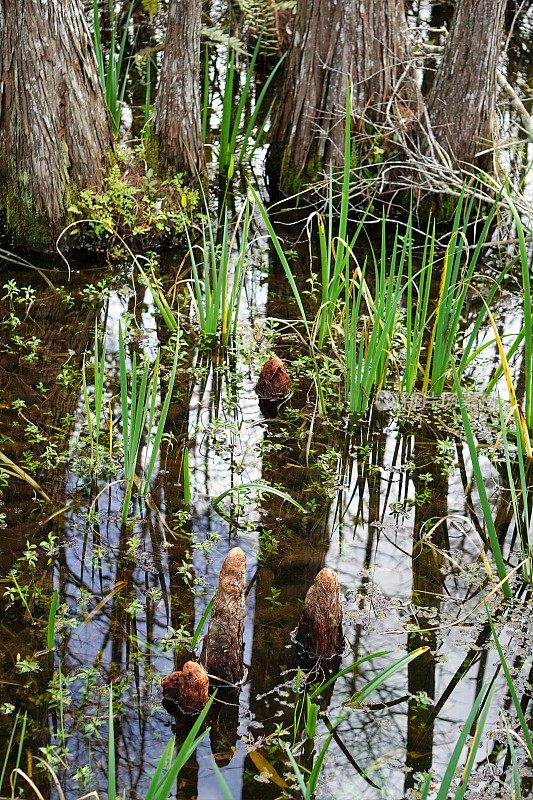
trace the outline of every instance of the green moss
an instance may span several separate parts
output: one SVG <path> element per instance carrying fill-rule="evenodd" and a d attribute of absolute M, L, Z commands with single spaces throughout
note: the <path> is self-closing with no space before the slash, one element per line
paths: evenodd
<path fill-rule="evenodd" d="M 286 152 L 281 162 L 280 179 L 280 184 L 283 189 L 290 192 L 297 193 L 301 191 L 303 187 L 319 180 L 323 169 L 323 163 L 321 158 L 317 155 L 311 157 L 308 161 L 303 169 L 296 168 L 293 163 L 289 161 L 288 153 Z"/>
<path fill-rule="evenodd" d="M 4 187 L 0 194 L 0 212 L 5 219 L 6 225 L 11 235 L 20 243 L 30 248 L 38 250 L 46 249 L 50 244 L 52 238 L 50 228 L 43 218 L 37 215 L 29 194 L 19 188 L 9 187 Z"/>
<path fill-rule="evenodd" d="M 159 139 L 153 132 L 144 137 L 143 141 L 144 157 L 148 168 L 152 169 L 154 173 L 160 175 L 162 167 L 161 160 Z"/>

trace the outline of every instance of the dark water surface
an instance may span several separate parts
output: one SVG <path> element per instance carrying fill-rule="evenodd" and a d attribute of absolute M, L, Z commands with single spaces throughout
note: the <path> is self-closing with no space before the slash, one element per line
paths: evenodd
<path fill-rule="evenodd" d="M 262 417 L 253 389 L 262 353 L 275 349 L 296 373 L 299 347 L 291 328 L 281 324 L 271 337 L 265 317 L 291 317 L 282 281 L 255 270 L 245 289 L 249 302 L 242 307 L 238 350 L 231 357 L 202 351 L 186 336 L 177 387 L 166 426 L 149 505 L 134 505 L 133 525 L 120 524 L 124 486 L 111 467 L 118 457 L 120 405 L 118 390 L 117 331 L 119 318 L 129 312 L 140 328 L 132 347 L 151 353 L 169 338 L 155 315 L 150 293 L 138 285 L 133 294 L 130 274 L 114 282 L 103 305 L 59 298 L 34 271 L 17 271 L 5 277 L 36 290 L 33 304 L 2 301 L 4 345 L 0 354 L 3 452 L 33 472 L 53 501 L 44 505 L 25 482 L 6 476 L 1 510 L 6 516 L 0 555 L 4 587 L 0 657 L 0 702 L 29 713 L 22 764 L 48 795 L 51 791 L 34 758 L 46 753 L 71 799 L 93 789 L 106 793 L 108 683 L 115 685 L 115 748 L 119 789 L 132 797 L 142 797 L 160 755 L 173 732 L 172 719 L 162 707 L 159 681 L 187 656 L 186 642 L 215 590 L 222 561 L 230 548 L 238 544 L 247 554 L 245 657 L 248 673 L 237 704 L 218 704 L 210 720 L 211 732 L 179 777 L 176 798 L 223 798 L 211 766 L 215 758 L 235 798 L 277 798 L 283 790 L 265 775 L 265 758 L 282 777 L 289 765 L 279 743 L 301 735 L 294 727 L 296 656 L 292 638 L 307 590 L 323 565 L 338 571 L 343 597 L 345 646 L 337 670 L 375 651 L 391 651 L 338 679 L 322 699 L 317 743 L 307 742 L 300 763 L 310 768 L 325 735 L 324 720 L 336 721 L 348 699 L 393 659 L 424 644 L 431 649 L 389 680 L 340 724 L 325 760 L 318 798 L 403 798 L 417 783 L 416 775 L 431 768 L 441 777 L 481 683 L 496 675 L 496 694 L 471 784 L 477 797 L 506 797 L 501 709 L 510 710 L 506 687 L 497 667 L 482 599 L 491 589 L 484 562 L 481 516 L 471 492 L 471 471 L 456 420 L 442 405 L 397 416 L 381 401 L 361 424 L 348 426 L 334 412 L 328 420 L 316 416 L 311 381 L 295 378 L 293 397 L 274 420 Z M 79 383 L 82 350 L 91 348 L 95 316 L 107 334 L 106 406 L 114 424 L 113 454 L 96 479 L 89 479 L 84 463 L 89 448 L 76 438 L 83 432 L 85 411 Z M 284 490 L 308 510 L 305 515 L 272 494 L 230 510 L 239 527 L 223 520 L 209 502 L 227 488 L 261 479 Z M 515 668 L 529 658 L 531 627 L 523 597 L 502 610 L 502 637 Z M 518 542 L 499 475 L 484 462 L 498 530 L 510 566 L 519 562 Z M 53 588 L 60 593 L 53 659 L 46 654 L 46 623 Z M 25 359 L 29 346 L 14 342 L 8 316 L 15 308 L 23 340 L 42 339 L 37 358 Z M 85 270 L 66 283 L 66 274 L 48 273 L 55 286 L 63 282 L 74 295 L 96 277 Z M 192 500 L 189 517 L 183 503 L 184 445 L 189 447 Z M 518 328 L 511 287 L 500 308 L 507 327 Z M 69 430 L 72 457 L 62 464 L 47 447 L 61 448 Z M 0 717 L 4 742 L 14 722 L 14 710 Z M 176 730 L 178 741 L 187 733 L 182 722 Z M 167 277 L 176 269 L 169 258 Z"/>
<path fill-rule="evenodd" d="M 105 265 L 73 264 L 72 275 L 43 258 L 42 272 L 3 264 L 0 297 L 0 451 L 33 476 L 50 498 L 48 502 L 5 462 L 0 469 L 0 771 L 18 711 L 19 717 L 7 767 L 15 767 L 23 714 L 28 719 L 19 763 L 47 798 L 60 796 L 36 761 L 45 755 L 69 800 L 94 790 L 106 797 L 108 768 L 108 685 L 113 684 L 117 787 L 129 798 L 143 798 L 163 749 L 175 732 L 179 744 L 187 734 L 187 723 L 174 721 L 161 705 L 160 680 L 190 655 L 187 644 L 217 586 L 220 567 L 229 550 L 238 544 L 247 555 L 245 654 L 247 676 L 237 701 L 216 702 L 209 719 L 210 733 L 181 772 L 173 796 L 182 800 L 224 798 L 212 768 L 215 759 L 235 800 L 265 800 L 301 794 L 285 786 L 290 766 L 282 744 L 302 741 L 302 722 L 295 721 L 297 658 L 293 636 L 307 591 L 322 566 L 337 570 L 342 589 L 345 645 L 333 673 L 376 651 L 389 651 L 339 678 L 323 693 L 317 739 L 302 743 L 299 765 L 310 770 L 333 722 L 347 710 L 343 704 L 392 661 L 422 645 L 430 649 L 384 683 L 340 723 L 325 759 L 316 797 L 328 800 L 415 798 L 419 773 L 432 770 L 439 783 L 475 698 L 485 681 L 495 681 L 495 694 L 470 782 L 469 798 L 510 798 L 510 762 L 504 728 L 514 711 L 492 642 L 483 600 L 488 596 L 526 717 L 531 721 L 531 595 L 516 577 L 514 600 L 504 605 L 488 566 L 484 528 L 461 423 L 446 399 L 415 409 L 382 398 L 362 422 L 350 424 L 336 407 L 325 420 L 316 413 L 314 388 L 291 320 L 297 316 L 282 275 L 260 229 L 245 284 L 237 347 L 230 354 L 202 349 L 195 334 L 186 284 L 175 284 L 184 328 L 178 376 L 148 503 L 134 502 L 131 524 L 120 523 L 124 488 L 121 478 L 118 322 L 127 315 L 136 331 L 127 351 L 153 355 L 170 341 L 149 292 L 127 266 L 111 278 Z M 113 441 L 95 476 L 89 474 L 85 408 L 80 381 L 84 350 L 91 354 L 95 319 L 107 338 L 104 442 Z M 482 453 L 482 465 L 508 569 L 520 562 L 519 540 L 503 469 Z M 294 379 L 293 396 L 275 419 L 263 417 L 253 388 L 266 353 L 282 355 Z M 211 506 L 212 499 L 228 488 L 261 480 L 284 491 L 306 508 L 305 514 L 270 493 L 227 507 L 233 522 L 226 521 Z M 510 78 L 531 79 L 530 20 L 513 37 L 507 66 Z M 519 332 L 521 303 L 512 275 L 494 310 L 502 333 Z M 495 418 L 474 401 L 472 414 L 478 438 L 490 447 L 496 445 Z M 412 16 L 437 28 L 450 16 L 448 4 L 412 3 Z M 493 346 L 477 361 L 471 389 L 474 399 L 499 360 Z M 163 254 L 160 268 L 165 288 L 171 290 L 180 270 L 181 254 Z M 295 266 L 301 291 L 310 275 L 307 250 L 293 245 L 291 227 L 282 231 L 299 253 Z M 54 589 L 58 594 L 54 653 L 46 652 L 46 630 Z M 518 746 L 524 798 L 533 796 L 532 773 Z M 190 456 L 191 507 L 183 500 L 185 446 Z M 463 325 L 466 333 L 478 309 L 474 297 Z M 486 280 L 495 274 L 489 257 L 481 266 Z M 490 330 L 481 330 L 478 343 L 494 338 Z M 11 794 L 6 776 L 0 794 Z"/>

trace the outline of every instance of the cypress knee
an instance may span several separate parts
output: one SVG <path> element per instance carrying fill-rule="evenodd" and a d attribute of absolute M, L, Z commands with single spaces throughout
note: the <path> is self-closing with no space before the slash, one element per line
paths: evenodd
<path fill-rule="evenodd" d="M 245 609 L 246 561 L 245 552 L 240 547 L 235 547 L 227 555 L 220 572 L 218 592 L 203 647 L 201 660 L 210 675 L 230 684 L 237 684 L 242 678 L 244 673 L 243 658 L 243 645 Z"/>
<path fill-rule="evenodd" d="M 163 700 L 178 707 L 183 713 L 193 713 L 201 711 L 207 703 L 209 688 L 209 678 L 203 666 L 197 662 L 189 661 L 184 664 L 182 671 L 175 671 L 161 681 L 161 685 L 163 693 Z"/>
<path fill-rule="evenodd" d="M 318 658 L 329 658 L 339 653 L 342 648 L 342 610 L 339 581 L 335 572 L 325 567 L 318 574 L 306 595 L 303 613 L 298 626 L 297 635 L 297 641 L 306 652 Z"/>

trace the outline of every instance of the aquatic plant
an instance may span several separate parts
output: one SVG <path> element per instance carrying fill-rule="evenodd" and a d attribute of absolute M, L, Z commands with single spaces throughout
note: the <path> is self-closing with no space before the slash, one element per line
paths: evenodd
<path fill-rule="evenodd" d="M 91 249 L 107 250 L 115 257 L 131 257 L 129 246 L 145 251 L 161 241 L 176 243 L 186 224 L 190 223 L 198 203 L 198 192 L 186 186 L 180 174 L 162 180 L 134 153 L 130 153 L 124 161 L 112 165 L 104 177 L 104 190 L 99 192 L 91 188 L 76 192 L 68 208 L 71 222 L 65 231 L 71 245 L 75 240 L 78 246 L 90 245 Z"/>
<path fill-rule="evenodd" d="M 385 224 L 383 222 L 380 261 L 374 268 L 373 294 L 371 294 L 365 279 L 366 268 L 356 270 L 345 306 L 346 326 L 344 342 L 345 398 L 350 414 L 362 414 L 367 410 L 373 393 L 382 387 L 387 377 L 388 366 L 393 354 L 393 340 L 403 289 L 402 279 L 407 249 L 407 239 L 404 239 L 401 251 L 398 245 L 399 239 L 397 230 L 390 260 L 387 259 Z M 366 315 L 362 311 L 366 305 Z"/>
<path fill-rule="evenodd" d="M 91 469 L 97 470 L 100 459 L 99 454 L 101 425 L 103 421 L 105 365 L 106 353 L 106 340 L 104 335 L 100 344 L 98 326 L 96 323 L 94 333 L 93 350 L 91 365 L 93 373 L 92 386 L 92 392 L 89 391 L 88 373 L 88 363 L 84 354 L 82 369 L 82 390 L 85 409 L 85 423 L 87 427 L 91 456 L 90 461 Z"/>
<path fill-rule="evenodd" d="M 530 473 L 530 461 L 524 450 L 522 439 L 520 435 L 514 436 L 503 413 L 503 406 L 500 402 L 500 432 L 508 489 L 514 522 L 518 532 L 520 544 L 520 552 L 522 564 L 522 577 L 526 583 L 533 584 L 533 529 L 531 524 L 533 511 L 530 502 L 530 487 L 528 483 L 528 477 Z M 516 451 L 511 456 L 510 443 L 513 438 L 516 439 Z"/>
<path fill-rule="evenodd" d="M 215 697 L 214 693 L 195 720 L 181 746 L 177 750 L 174 738 L 170 739 L 159 758 L 143 800 L 166 800 L 174 789 L 180 772 L 201 743 L 209 733 L 209 727 L 200 733 Z M 24 745 L 27 717 L 27 711 L 23 716 L 18 711 L 10 736 L 2 769 L 0 773 L 0 790 L 2 787 L 20 718 L 21 726 L 18 746 L 15 758 L 15 766 L 11 773 L 11 790 L 14 795 L 18 776 L 23 778 L 37 798 L 43 797 L 31 777 L 20 766 Z M 108 692 L 108 712 L 107 716 L 108 726 L 107 753 L 107 800 L 116 800 L 117 796 L 115 751 L 116 745 L 115 741 L 113 689 L 110 684 Z M 44 758 L 38 758 L 37 762 L 50 773 L 53 782 L 59 789 L 61 785 L 53 767 Z M 59 796 L 64 797 L 61 790 Z M 97 798 L 97 792 L 93 792 Z"/>
<path fill-rule="evenodd" d="M 512 595 L 508 580 L 508 576 L 503 555 L 486 489 L 478 452 L 476 446 L 468 412 L 463 398 L 463 394 L 457 374 L 456 372 L 454 378 L 455 388 L 460 406 L 460 410 L 471 460 L 475 484 L 479 497 L 484 521 L 491 548 L 502 590 L 505 598 L 511 599 Z"/>
<path fill-rule="evenodd" d="M 131 3 L 124 21 L 122 37 L 117 41 L 119 21 L 112 4 L 109 5 L 111 16 L 111 39 L 108 53 L 106 54 L 101 35 L 100 13 L 98 0 L 93 0 L 93 39 L 98 70 L 99 79 L 108 109 L 112 120 L 114 133 L 118 136 L 121 119 L 121 111 L 128 78 L 129 66 L 123 72 L 123 65 L 130 21 L 134 3 Z"/>
<path fill-rule="evenodd" d="M 167 386 L 166 396 L 159 413 L 159 417 L 156 424 L 156 415 L 157 403 L 160 392 L 159 382 L 160 354 L 158 349 L 153 365 L 149 361 L 146 356 L 139 361 L 136 353 L 133 353 L 130 370 L 127 363 L 123 324 L 119 324 L 119 352 L 120 386 L 125 489 L 122 511 L 122 521 L 127 522 L 133 486 L 137 483 L 139 496 L 144 497 L 148 492 L 157 459 L 172 395 L 179 357 L 179 346 L 175 343 L 174 358 Z M 144 447 L 145 453 L 142 466 L 142 475 L 139 479 L 136 472 L 138 458 L 141 448 L 141 440 L 146 435 Z"/>
<path fill-rule="evenodd" d="M 518 719 L 522 735 L 523 743 L 528 753 L 532 764 L 533 764 L 533 739 L 531 729 L 526 719 L 520 698 L 512 676 L 491 615 L 487 607 L 487 615 L 493 639 L 495 644 L 499 659 L 514 709 Z"/>
<path fill-rule="evenodd" d="M 453 751 L 447 766 L 437 794 L 435 800 L 448 800 L 456 777 L 456 772 L 462 756 L 463 751 L 473 726 L 475 726 L 466 761 L 466 765 L 463 769 L 460 782 L 453 795 L 454 800 L 463 800 L 467 790 L 476 755 L 478 751 L 495 690 L 495 682 L 484 683 L 476 697 Z M 431 791 L 432 775 L 426 775 L 421 786 L 421 800 L 428 800 Z"/>
<path fill-rule="evenodd" d="M 251 491 L 255 491 L 260 496 L 265 493 L 274 495 L 291 504 L 301 512 L 305 513 L 304 507 L 287 493 L 265 482 L 250 482 L 234 486 L 222 492 L 211 500 L 211 505 L 216 512 L 226 520 L 235 523 L 235 519 L 234 514 L 230 514 L 225 511 L 222 506 L 223 499 L 237 495 L 237 499 L 234 504 L 238 508 L 244 499 L 249 500 Z"/>
<path fill-rule="evenodd" d="M 440 395 L 450 381 L 452 368 L 455 364 L 455 349 L 460 329 L 463 310 L 475 269 L 498 206 L 498 201 L 495 201 L 487 213 L 474 249 L 471 256 L 467 248 L 468 239 L 467 235 L 476 198 L 472 197 L 464 208 L 465 195 L 463 190 L 457 202 L 448 244 L 445 253 L 434 317 L 427 349 L 423 380 L 421 389 L 423 393 L 430 391 L 433 395 Z M 466 357 L 463 353 L 463 364 Z"/>
<path fill-rule="evenodd" d="M 241 85 L 239 89 L 237 106 L 234 108 L 235 82 L 238 75 L 235 59 L 235 48 L 228 46 L 225 69 L 225 80 L 222 99 L 222 111 L 219 140 L 219 174 L 229 180 L 233 177 L 235 166 L 240 166 L 245 158 L 250 159 L 261 142 L 265 125 L 269 116 L 268 112 L 262 116 L 261 124 L 256 128 L 263 104 L 275 76 L 283 62 L 285 55 L 280 58 L 270 73 L 256 98 L 241 139 L 239 147 L 237 145 L 246 107 L 251 103 L 253 96 L 253 81 L 256 62 L 261 49 L 262 35 L 260 35 L 253 51 Z M 204 116 L 207 109 L 207 101 L 204 88 Z M 205 139 L 207 122 L 205 118 L 202 125 Z M 255 130 L 253 145 L 249 146 Z"/>
<path fill-rule="evenodd" d="M 303 719 L 304 723 L 303 737 L 311 741 L 315 737 L 319 711 L 319 706 L 313 701 L 341 677 L 354 671 L 365 662 L 387 655 L 389 651 L 370 653 L 341 670 L 317 687 L 315 685 L 310 691 L 302 684 L 302 674 L 299 669 L 296 675 L 294 715 L 293 720 L 293 745 L 287 742 L 283 743 L 283 748 L 291 766 L 302 800 L 314 800 L 325 757 L 333 740 L 336 730 L 350 715 L 350 710 L 344 711 L 332 723 L 328 723 L 329 734 L 325 739 L 313 762 L 312 768 L 308 773 L 296 760 L 295 753 L 300 747 L 295 748 L 298 731 Z M 344 705 L 350 708 L 355 708 L 361 703 L 376 689 L 383 684 L 391 677 L 428 650 L 428 647 L 420 647 L 403 656 L 381 671 Z M 233 799 L 220 773 L 215 771 L 216 775 L 225 797 Z M 273 768 L 269 765 L 268 771 L 272 774 Z"/>
<path fill-rule="evenodd" d="M 251 217 L 250 202 L 247 197 L 241 208 L 234 226 L 231 231 L 228 210 L 225 203 L 221 213 L 222 220 L 217 223 L 212 218 L 204 195 L 206 214 L 200 223 L 201 233 L 200 245 L 193 243 L 193 232 L 189 227 L 185 226 L 192 275 L 191 286 L 191 294 L 201 333 L 205 346 L 214 346 L 219 333 L 221 346 L 227 346 L 235 336 L 238 319 L 241 297 L 248 261 L 248 237 Z"/>
<path fill-rule="evenodd" d="M 17 774 L 19 770 L 23 752 L 24 752 L 24 745 L 27 722 L 27 711 L 22 714 L 19 710 L 16 715 L 6 747 L 4 759 L 0 773 L 0 791 L 2 790 L 8 767 L 9 760 L 12 755 L 13 748 L 17 731 L 19 729 L 18 747 L 16 748 L 15 761 L 15 766 L 13 772 L 13 778 L 11 784 L 13 795 L 15 791 Z"/>

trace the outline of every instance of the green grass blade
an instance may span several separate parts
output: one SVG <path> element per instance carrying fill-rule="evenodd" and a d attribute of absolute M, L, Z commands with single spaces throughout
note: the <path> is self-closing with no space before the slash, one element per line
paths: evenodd
<path fill-rule="evenodd" d="M 487 691 L 482 704 L 476 726 L 474 735 L 470 746 L 466 764 L 463 773 L 460 786 L 457 789 L 454 796 L 454 800 L 463 800 L 468 787 L 470 777 L 474 764 L 475 755 L 478 751 L 495 690 L 494 682 Z"/>
<path fill-rule="evenodd" d="M 234 158 L 236 147 L 236 142 L 241 122 L 243 112 L 250 93 L 251 82 L 253 77 L 255 66 L 262 42 L 263 31 L 261 31 L 256 44 L 247 70 L 245 76 L 244 83 L 239 93 L 239 99 L 235 113 L 229 143 L 229 155 Z"/>
<path fill-rule="evenodd" d="M 195 628 L 193 636 L 191 640 L 190 649 L 193 653 L 198 642 L 205 623 L 214 606 L 216 599 L 216 591 L 206 606 L 206 607 L 198 623 Z"/>
<path fill-rule="evenodd" d="M 308 337 L 310 342 L 312 338 L 311 329 L 305 311 L 302 300 L 289 264 L 280 241 L 273 227 L 268 214 L 262 203 L 258 194 L 251 185 L 250 190 L 260 213 L 281 263 L 290 286 Z"/>
<path fill-rule="evenodd" d="M 213 694 L 209 699 L 206 705 L 197 718 L 175 757 L 162 778 L 160 777 L 162 770 L 158 770 L 160 779 L 157 783 L 154 776 L 147 792 L 145 800 L 166 800 L 173 788 L 180 771 L 198 746 L 209 733 L 209 729 L 206 729 L 203 733 L 199 735 L 199 731 L 205 720 L 213 702 L 215 695 Z"/>
<path fill-rule="evenodd" d="M 177 370 L 179 355 L 179 348 L 176 342 L 173 364 L 167 387 L 165 399 L 159 418 L 155 436 L 153 440 L 150 444 L 151 454 L 144 478 L 144 491 L 148 491 L 148 486 L 151 481 L 157 457 L 159 453 L 161 443 L 170 406 Z M 154 388 L 156 389 L 156 382 L 154 378 Z"/>
<path fill-rule="evenodd" d="M 515 686 L 502 648 L 491 616 L 487 607 L 487 614 L 489 623 L 498 654 L 500 662 L 519 722 L 530 758 L 533 762 L 533 738 L 527 721 L 525 717 L 517 691 Z"/>
<path fill-rule="evenodd" d="M 16 715 L 12 729 L 8 740 L 4 758 L 2 769 L 0 773 L 0 791 L 1 791 L 6 773 L 9 759 L 14 740 L 14 739 L 20 716 L 20 711 L 18 711 Z"/>
<path fill-rule="evenodd" d="M 47 650 L 51 652 L 54 648 L 55 638 L 55 623 L 57 610 L 59 602 L 59 592 L 56 588 L 53 592 L 50 606 L 47 630 Z"/>
<path fill-rule="evenodd" d="M 107 782 L 108 800 L 116 800 L 116 774 L 115 751 L 114 723 L 113 700 L 113 693 L 112 684 L 109 687 L 109 702 L 108 725 L 108 749 L 107 770 L 108 768 Z"/>
<path fill-rule="evenodd" d="M 302 800 L 312 800 L 312 795 L 308 786 L 305 781 L 305 777 L 294 758 L 288 743 L 284 743 L 284 747 L 288 757 L 302 795 Z"/>
<path fill-rule="evenodd" d="M 349 708 L 354 708 L 361 704 L 373 691 L 385 682 L 391 677 L 406 666 L 412 661 L 417 658 L 423 653 L 427 652 L 429 648 L 426 646 L 418 648 L 402 657 L 385 669 L 372 679 L 358 692 L 348 701 L 344 705 Z"/>
<path fill-rule="evenodd" d="M 253 111 L 245 130 L 242 143 L 239 151 L 238 164 L 240 167 L 247 152 L 248 142 L 256 125 L 257 119 L 266 96 L 270 88 L 272 81 L 283 63 L 287 55 L 285 52 L 275 66 L 265 82 L 255 103 Z M 256 134 L 256 140 L 260 138 L 264 126 L 269 115 L 265 114 L 265 119 L 261 128 Z M 251 157 L 255 149 L 255 145 L 250 155 Z"/>
<path fill-rule="evenodd" d="M 183 501 L 185 506 L 190 508 L 191 498 L 191 486 L 190 471 L 189 452 L 189 448 L 185 446 L 183 457 Z"/>
<path fill-rule="evenodd" d="M 488 684 L 484 684 L 476 698 L 452 753 L 437 795 L 436 800 L 447 800 L 451 785 L 454 779 L 457 767 L 461 758 L 462 752 L 480 708 L 487 696 L 488 692 Z"/>
<path fill-rule="evenodd" d="M 506 599 L 511 599 L 512 595 L 506 576 L 507 574 L 502 552 L 494 522 L 490 505 L 486 490 L 468 413 L 465 405 L 459 379 L 455 370 L 454 373 L 454 384 L 459 403 L 474 475 L 474 479 L 479 496 L 484 520 L 499 579 L 503 581 L 502 590 Z"/>
<path fill-rule="evenodd" d="M 275 487 L 265 483 L 255 482 L 250 482 L 231 487 L 224 491 L 211 500 L 211 506 L 217 513 L 225 519 L 229 519 L 226 514 L 221 508 L 220 505 L 225 498 L 233 494 L 253 489 L 257 490 L 262 493 L 273 494 L 290 503 L 300 511 L 305 514 L 305 509 L 287 493 Z"/>
<path fill-rule="evenodd" d="M 377 651 L 369 654 L 359 659 L 355 662 L 339 671 L 325 682 L 309 693 L 309 698 L 314 699 L 320 696 L 328 687 L 336 682 L 340 678 L 356 669 L 362 664 L 373 659 L 389 655 L 391 651 Z"/>
<path fill-rule="evenodd" d="M 128 445 L 129 441 L 128 404 L 128 392 L 125 348 L 123 327 L 121 322 L 119 322 L 119 372 L 120 388 L 121 406 L 122 430 L 124 457 L 124 469 L 127 476 L 130 472 L 129 463 L 129 449 Z"/>
<path fill-rule="evenodd" d="M 506 723 L 505 731 L 508 743 L 511 760 L 512 772 L 512 782 L 513 792 L 511 800 L 521 800 L 522 796 L 521 787 L 521 776 L 516 751 L 513 740 L 513 737 L 507 724 Z"/>
<path fill-rule="evenodd" d="M 223 795 L 224 800 L 235 800 L 224 777 L 221 771 L 216 763 L 213 758 L 212 766 L 218 783 Z"/>

